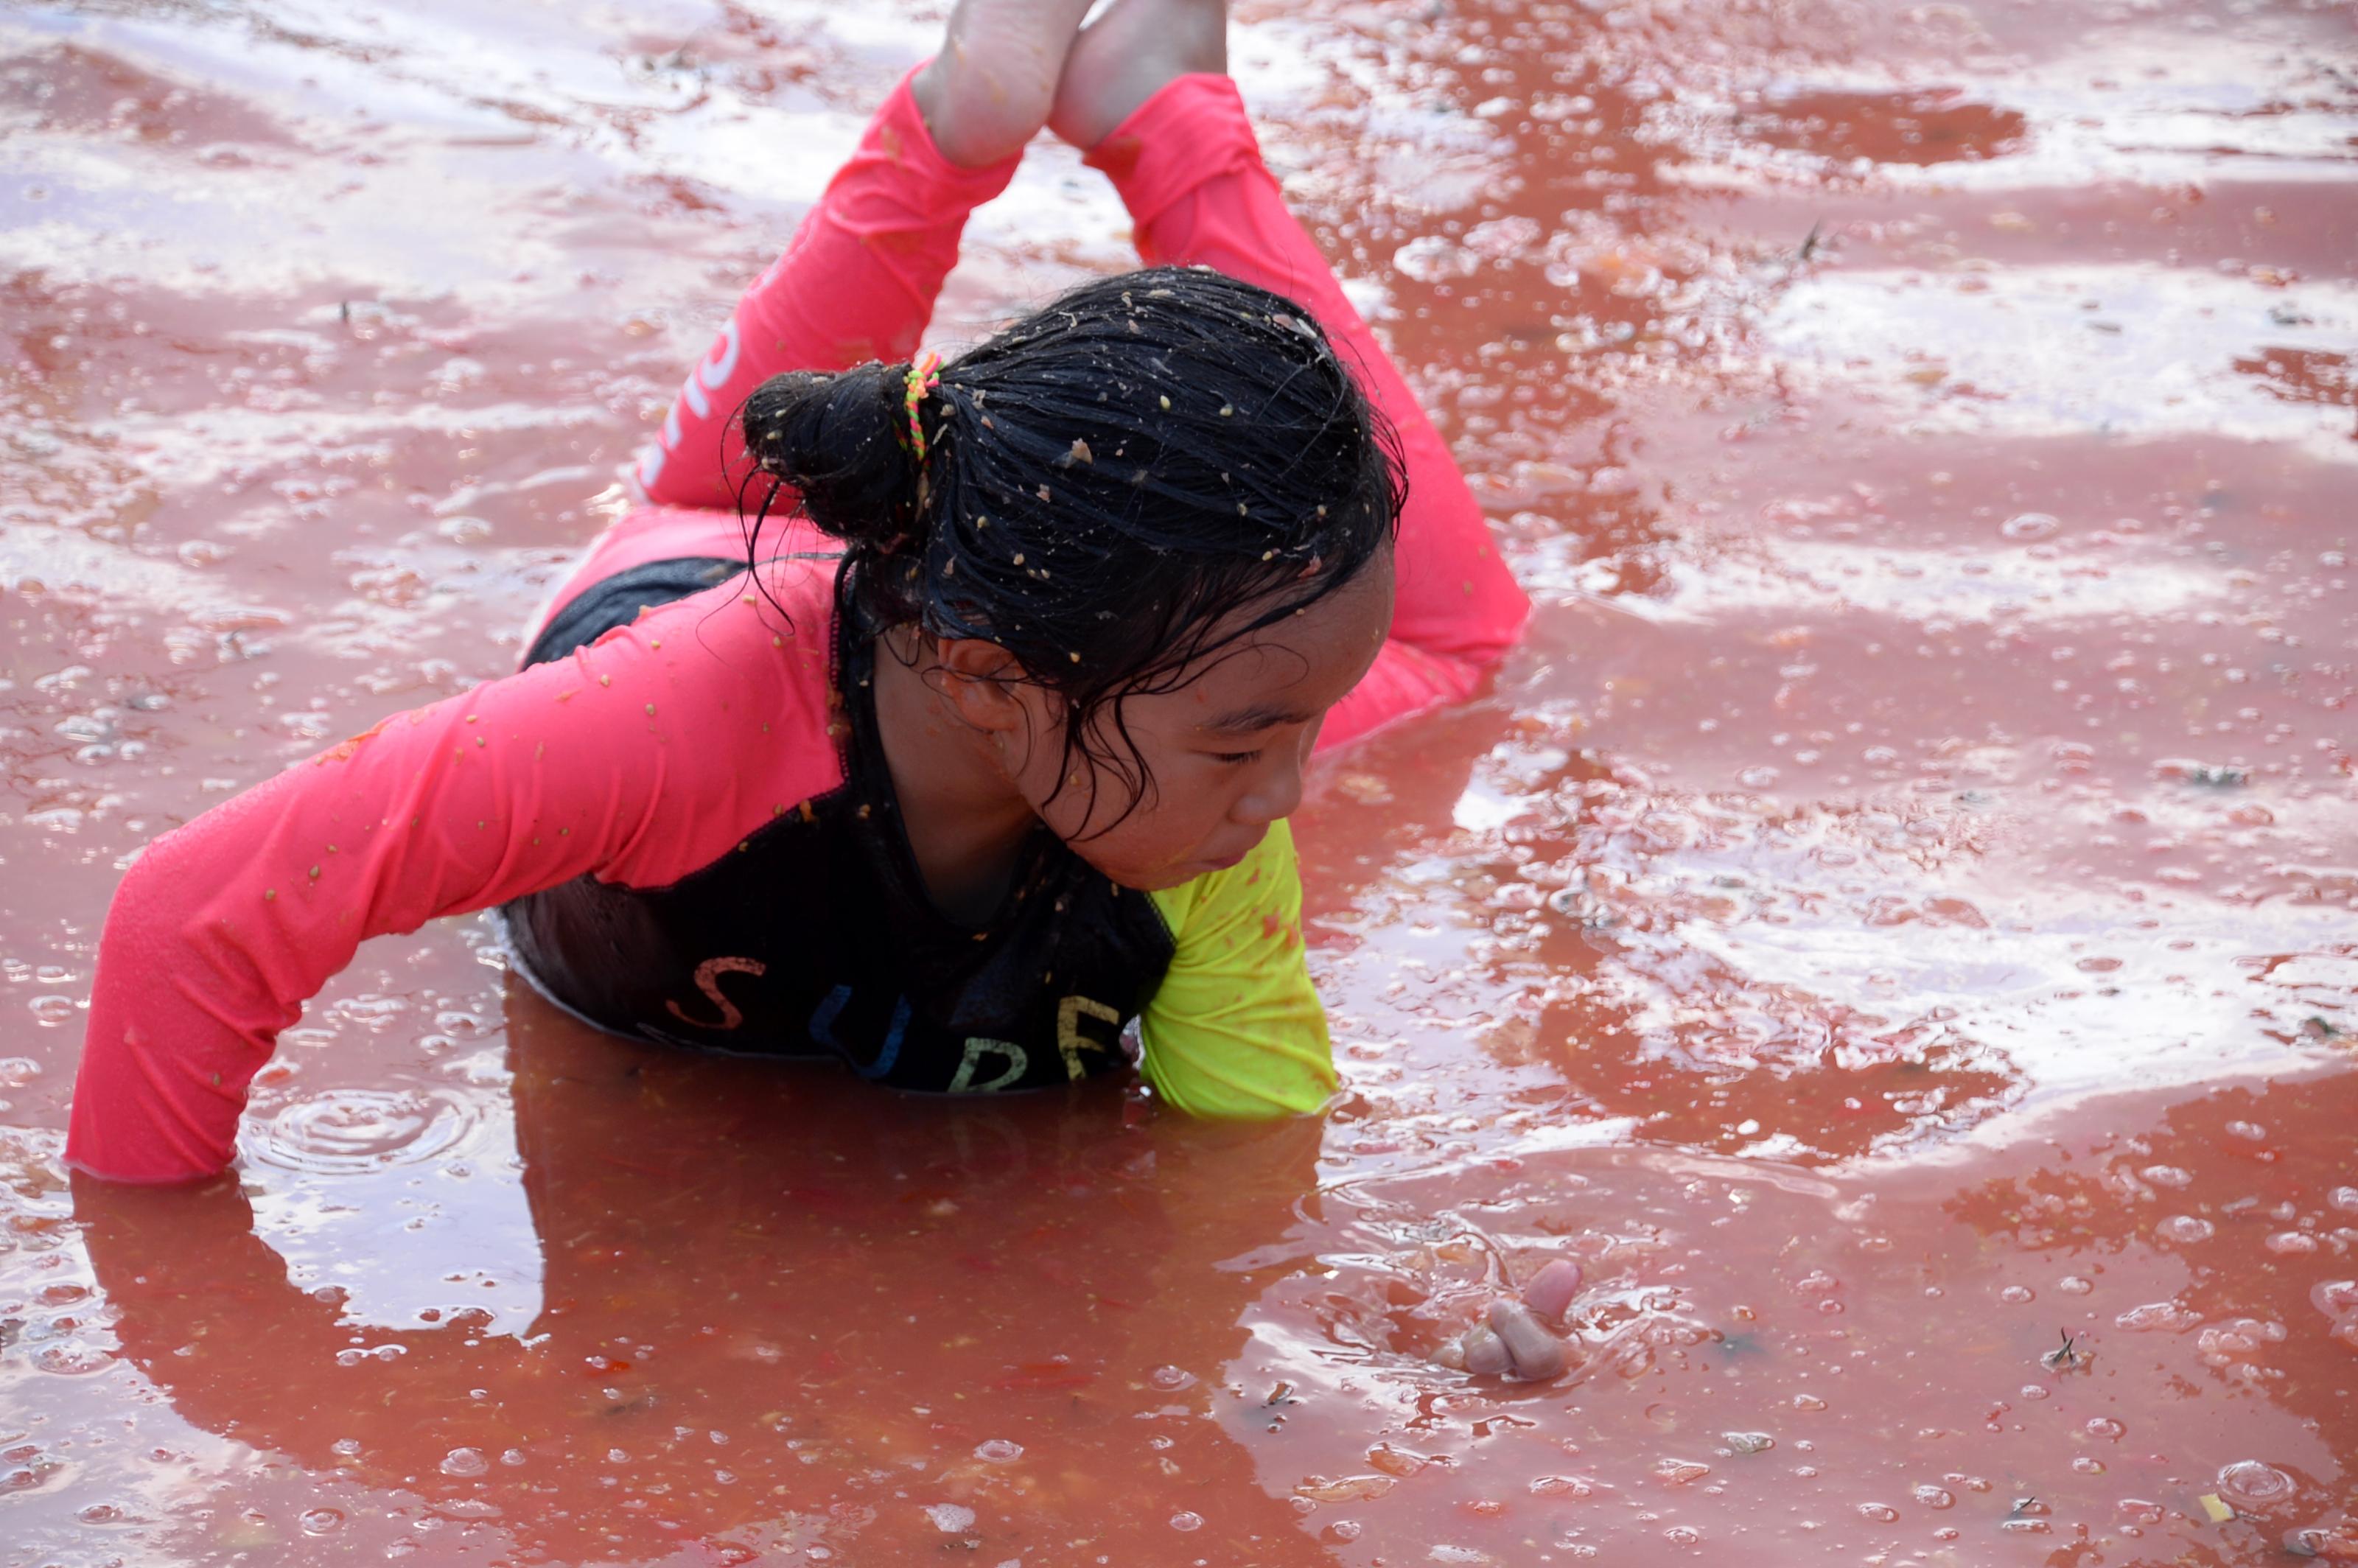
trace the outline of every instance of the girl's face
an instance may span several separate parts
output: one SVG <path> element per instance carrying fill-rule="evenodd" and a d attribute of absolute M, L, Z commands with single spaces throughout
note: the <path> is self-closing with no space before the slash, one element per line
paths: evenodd
<path fill-rule="evenodd" d="M 1091 866 L 1123 886 L 1147 891 L 1174 887 L 1243 860 L 1275 821 L 1292 814 L 1302 797 L 1303 772 L 1326 712 L 1365 676 L 1388 634 L 1393 606 L 1393 563 L 1385 549 L 1348 583 L 1298 614 L 1223 648 L 1186 672 L 1174 690 L 1127 698 L 1121 718 L 1152 781 L 1133 811 L 1129 781 L 1076 752 L 1065 756 L 1063 700 L 1032 685 L 1013 688 L 1027 709 L 1026 741 L 1017 741 L 1004 752 L 1015 786 L 1046 824 Z M 1118 757 L 1125 753 L 1109 709 L 1103 740 Z"/>

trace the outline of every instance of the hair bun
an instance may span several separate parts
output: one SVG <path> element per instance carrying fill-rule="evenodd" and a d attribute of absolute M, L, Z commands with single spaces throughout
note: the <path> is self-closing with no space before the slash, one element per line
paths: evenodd
<path fill-rule="evenodd" d="M 747 451 L 762 474 L 798 493 L 802 511 L 820 530 L 856 546 L 885 549 L 915 530 L 919 470 L 901 438 L 908 366 L 871 362 L 838 373 L 793 372 L 774 376 L 753 390 L 742 408 L 741 424 Z"/>

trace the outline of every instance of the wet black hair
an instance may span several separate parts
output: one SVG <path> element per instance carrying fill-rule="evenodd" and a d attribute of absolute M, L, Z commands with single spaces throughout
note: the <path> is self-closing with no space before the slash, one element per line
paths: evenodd
<path fill-rule="evenodd" d="M 752 564 L 773 508 L 789 504 L 845 545 L 848 599 L 873 631 L 911 623 L 937 637 L 986 639 L 1009 651 L 1030 681 L 1065 699 L 1065 777 L 1076 751 L 1126 782 L 1133 811 L 1153 786 L 1121 715 L 1125 697 L 1177 688 L 1185 667 L 1318 601 L 1350 582 L 1388 546 L 1406 496 L 1397 436 L 1314 320 L 1291 300 L 1207 269 L 1160 267 L 1084 284 L 949 362 L 918 406 L 924 457 L 909 436 L 907 363 L 779 374 L 754 390 L 740 415 L 752 468 L 740 494 Z"/>

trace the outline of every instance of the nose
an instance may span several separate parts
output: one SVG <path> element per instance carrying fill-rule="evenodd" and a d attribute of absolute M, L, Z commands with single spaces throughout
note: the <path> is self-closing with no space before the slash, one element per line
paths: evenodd
<path fill-rule="evenodd" d="M 1264 827 L 1274 821 L 1289 816 L 1299 806 L 1303 794 L 1303 755 L 1302 750 L 1292 747 L 1271 747 L 1260 768 L 1256 769 L 1251 782 L 1231 808 L 1231 819 L 1247 826 Z"/>

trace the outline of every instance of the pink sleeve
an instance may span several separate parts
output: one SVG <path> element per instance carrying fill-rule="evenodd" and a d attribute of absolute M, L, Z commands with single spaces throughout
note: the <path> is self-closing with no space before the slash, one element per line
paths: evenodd
<path fill-rule="evenodd" d="M 838 370 L 871 360 L 900 362 L 914 354 L 944 280 L 957 259 L 962 229 L 971 211 L 1007 187 L 1020 157 L 976 170 L 950 164 L 935 147 L 904 78 L 882 106 L 852 155 L 798 227 L 781 256 L 749 287 L 708 356 L 691 370 L 657 438 L 642 455 L 637 478 L 650 500 L 667 505 L 734 508 L 743 471 L 731 422 L 751 391 L 773 375 L 793 370 Z"/>
<path fill-rule="evenodd" d="M 1410 492 L 1397 546 L 1398 594 L 1391 639 L 1368 678 L 1330 715 L 1318 744 L 1327 748 L 1416 709 L 1464 697 L 1518 639 L 1530 604 L 1499 557 L 1482 514 L 1441 438 L 1298 222 L 1266 168 L 1234 82 L 1223 75 L 1181 77 L 1155 94 L 1089 156 L 1088 162 L 1109 173 L 1131 214 L 1141 255 L 1152 264 L 1205 265 L 1296 300 L 1315 315 L 1399 432 L 1407 463 Z"/>
<path fill-rule="evenodd" d="M 825 596 L 790 633 L 739 582 L 646 615 L 578 653 L 385 721 L 154 840 L 120 883 L 101 941 L 89 1027 L 72 1104 L 68 1161 L 102 1177 L 160 1182 L 205 1175 L 228 1163 L 247 1083 L 301 1008 L 372 935 L 410 932 L 433 917 L 485 907 L 586 874 L 634 886 L 664 885 L 724 853 L 753 827 L 841 779 L 827 729 L 829 653 Z"/>

